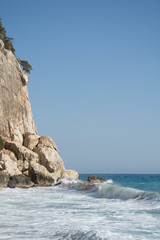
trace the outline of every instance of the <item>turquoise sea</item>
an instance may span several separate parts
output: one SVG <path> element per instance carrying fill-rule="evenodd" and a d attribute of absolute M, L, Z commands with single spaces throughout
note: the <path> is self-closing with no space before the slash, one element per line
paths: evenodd
<path fill-rule="evenodd" d="M 0 239 L 32 239 L 79 240 L 156 240 L 160 240 L 160 174 L 156 175 L 118 174 L 80 174 L 80 180 L 63 179 L 60 185 L 54 185 L 50 187 L 41 187 L 26 189 L 2 189 L 0 192 Z M 95 175 L 106 179 L 106 183 L 96 184 L 89 184 L 86 178 L 90 175 Z"/>

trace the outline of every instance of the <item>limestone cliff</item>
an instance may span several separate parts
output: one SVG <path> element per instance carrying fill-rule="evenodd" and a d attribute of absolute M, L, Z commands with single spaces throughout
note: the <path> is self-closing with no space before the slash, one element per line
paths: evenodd
<path fill-rule="evenodd" d="M 24 71 L 22 71 L 21 67 L 14 54 L 10 51 L 6 50 L 3 46 L 3 42 L 1 40 L 0 49 L 0 106 L 0 135 L 5 136 L 8 140 L 17 141 L 22 144 L 23 142 L 23 135 L 28 132 L 35 134 L 37 133 L 33 120 L 30 104 L 28 96 L 28 91 L 26 83 L 28 78 Z"/>
<path fill-rule="evenodd" d="M 25 72 L 21 69 L 20 65 L 15 56 L 12 52 L 5 49 L 2 40 L 0 40 L 0 135 L 5 141 L 5 148 L 0 151 L 0 187 L 29 187 L 35 185 L 49 185 L 59 178 L 78 178 L 78 173 L 73 170 L 66 170 L 63 162 L 58 153 L 56 145 L 50 137 L 40 137 L 37 132 L 33 119 L 31 108 L 28 96 L 28 91 L 27 86 L 28 78 Z"/>

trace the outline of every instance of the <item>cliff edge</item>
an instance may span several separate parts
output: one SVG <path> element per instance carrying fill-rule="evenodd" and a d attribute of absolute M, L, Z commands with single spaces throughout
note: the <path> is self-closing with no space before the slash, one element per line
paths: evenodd
<path fill-rule="evenodd" d="M 28 96 L 28 89 L 27 87 L 28 77 L 25 72 L 21 68 L 16 56 L 10 51 L 4 48 L 3 40 L 0 40 L 0 141 L 4 141 L 4 148 L 1 147 L 0 152 L 0 187 L 19 187 L 44 186 L 50 185 L 60 178 L 78 178 L 78 173 L 74 170 L 66 170 L 63 162 L 58 153 L 58 150 L 53 140 L 49 137 L 44 136 L 40 137 L 36 129 L 33 119 L 30 103 Z"/>

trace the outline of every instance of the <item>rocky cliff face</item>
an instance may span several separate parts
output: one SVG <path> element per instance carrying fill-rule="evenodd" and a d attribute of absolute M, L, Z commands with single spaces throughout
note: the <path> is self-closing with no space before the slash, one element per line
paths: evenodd
<path fill-rule="evenodd" d="M 23 142 L 23 136 L 26 132 L 30 132 L 36 135 L 36 129 L 33 120 L 30 104 L 28 96 L 28 90 L 26 85 L 28 78 L 24 71 L 22 71 L 20 65 L 15 56 L 11 51 L 6 50 L 3 46 L 3 42 L 1 40 L 0 49 L 0 106 L 0 135 L 1 135 L 10 140 L 18 142 L 22 144 Z"/>
<path fill-rule="evenodd" d="M 27 86 L 28 78 L 25 72 L 21 69 L 20 65 L 15 56 L 12 52 L 5 49 L 2 41 L 0 39 L 0 135 L 5 141 L 5 148 L 0 151 L 0 187 L 29 187 L 35 185 L 49 185 L 59 178 L 78 178 L 78 173 L 73 170 L 66 170 L 62 160 L 58 154 L 58 151 L 56 145 L 50 137 L 40 137 L 37 132 L 33 119 L 31 108 L 28 96 L 28 91 Z"/>

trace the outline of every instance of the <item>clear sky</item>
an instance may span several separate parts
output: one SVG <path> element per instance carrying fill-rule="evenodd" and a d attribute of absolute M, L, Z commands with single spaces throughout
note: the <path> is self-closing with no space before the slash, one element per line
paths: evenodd
<path fill-rule="evenodd" d="M 14 38 L 14 45 L 17 57 L 28 60 L 33 68 L 28 86 L 30 99 L 34 118 L 39 134 L 51 136 L 58 146 L 60 155 L 64 161 L 66 168 L 75 169 L 81 173 L 160 173 L 160 0 L 154 0 L 27 0 L 0 0 L 0 15 L 8 36 Z"/>

